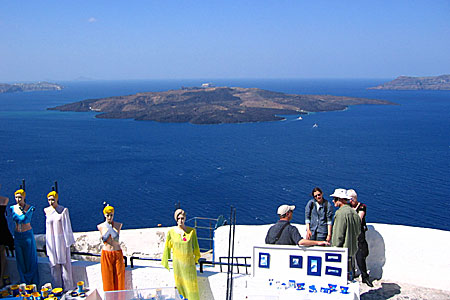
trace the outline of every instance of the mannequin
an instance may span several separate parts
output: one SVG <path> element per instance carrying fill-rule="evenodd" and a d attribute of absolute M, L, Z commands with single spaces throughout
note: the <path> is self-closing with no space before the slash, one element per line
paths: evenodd
<path fill-rule="evenodd" d="M 123 255 L 119 241 L 119 235 L 123 224 L 118 222 L 113 221 L 114 217 L 114 208 L 108 205 L 103 210 L 106 221 L 97 225 L 99 231 L 103 242 L 104 243 L 101 255 L 101 267 L 103 286 L 103 291 L 125 290 L 125 268 Z"/>
<path fill-rule="evenodd" d="M 43 209 L 46 217 L 46 247 L 48 258 L 49 256 L 50 268 L 54 287 L 60 287 L 66 291 L 74 288 L 72 276 L 71 254 L 70 247 L 75 242 L 72 230 L 70 218 L 68 209 L 60 205 L 57 192 L 53 191 L 47 194 L 49 206 Z"/>
<path fill-rule="evenodd" d="M 192 300 L 199 300 L 199 292 L 198 288 L 196 264 L 201 256 L 195 229 L 190 227 L 185 226 L 186 214 L 183 209 L 176 209 L 174 216 L 177 225 L 168 230 L 162 261 L 162 265 L 169 270 L 168 260 L 171 256 L 171 250 L 173 253 L 173 265 L 175 281 L 175 284 L 180 294 L 185 298 Z"/>
<path fill-rule="evenodd" d="M 39 284 L 39 277 L 37 261 L 36 245 L 33 231 L 30 222 L 35 208 L 25 202 L 26 192 L 22 189 L 20 189 L 15 192 L 16 205 L 10 206 L 12 217 L 15 223 L 14 241 L 16 257 L 16 261 L 21 282 L 28 284 Z"/>
<path fill-rule="evenodd" d="M 14 250 L 14 241 L 8 227 L 8 225 L 5 217 L 6 207 L 8 205 L 9 199 L 8 197 L 0 196 L 0 274 L 0 278 L 3 278 L 6 266 L 6 260 L 5 251 L 6 251 L 5 247 L 8 247 L 10 252 Z M 3 282 L 0 282 L 0 286 L 3 286 Z"/>

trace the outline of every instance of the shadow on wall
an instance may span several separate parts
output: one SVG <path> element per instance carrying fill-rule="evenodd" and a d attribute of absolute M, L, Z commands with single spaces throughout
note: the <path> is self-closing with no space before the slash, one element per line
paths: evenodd
<path fill-rule="evenodd" d="M 385 264 L 386 260 L 385 251 L 385 245 L 384 240 L 381 234 L 375 229 L 373 225 L 369 225 L 366 234 L 366 239 L 369 246 L 369 255 L 366 260 L 367 267 L 370 273 L 370 278 L 378 280 L 382 278 L 383 272 L 383 268 Z"/>
<path fill-rule="evenodd" d="M 382 283 L 382 284 L 381 288 L 375 289 L 373 289 L 365 293 L 361 294 L 360 298 L 361 300 L 388 299 L 392 298 L 392 297 L 401 293 L 401 289 L 400 286 L 394 283 Z"/>

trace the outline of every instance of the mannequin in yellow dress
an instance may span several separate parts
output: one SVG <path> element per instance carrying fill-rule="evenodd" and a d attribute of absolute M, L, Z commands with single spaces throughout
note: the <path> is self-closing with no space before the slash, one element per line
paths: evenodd
<path fill-rule="evenodd" d="M 177 209 L 174 215 L 177 225 L 168 230 L 162 261 L 162 265 L 169 270 L 168 260 L 173 252 L 173 264 L 175 284 L 181 296 L 189 300 L 199 300 L 199 292 L 198 288 L 196 264 L 201 256 L 195 229 L 190 227 L 185 226 L 186 215 L 183 209 Z"/>

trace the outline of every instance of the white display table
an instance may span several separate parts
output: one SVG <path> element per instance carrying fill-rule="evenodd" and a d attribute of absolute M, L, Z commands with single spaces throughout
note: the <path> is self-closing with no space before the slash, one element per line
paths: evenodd
<path fill-rule="evenodd" d="M 251 300 L 263 300 L 300 299 L 304 300 L 311 299 L 325 299 L 333 300 L 337 299 L 342 300 L 359 300 L 359 282 L 353 282 L 344 286 L 348 287 L 348 293 L 343 295 L 340 291 L 340 286 L 337 287 L 337 291 L 329 293 L 321 292 L 321 288 L 327 288 L 326 284 L 322 286 L 315 284 L 316 292 L 314 293 L 309 291 L 309 286 L 313 284 L 305 283 L 305 290 L 298 290 L 295 288 L 276 287 L 275 285 L 269 287 L 267 281 L 254 278 L 247 281 L 247 285 L 246 294 L 243 298 Z"/>
<path fill-rule="evenodd" d="M 350 283 L 347 281 L 348 259 L 347 249 L 334 247 L 305 247 L 281 245 L 268 245 L 253 246 L 252 269 L 252 278 L 248 279 L 247 283 L 245 299 L 262 299 L 266 300 L 279 299 L 337 299 L 350 300 L 359 299 L 359 282 Z"/>

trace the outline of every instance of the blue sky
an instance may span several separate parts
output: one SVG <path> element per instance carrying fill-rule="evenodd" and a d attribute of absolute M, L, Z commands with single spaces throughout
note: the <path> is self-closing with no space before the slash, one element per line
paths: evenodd
<path fill-rule="evenodd" d="M 450 1 L 282 1 L 214 1 L 151 1 L 102 1 L 15 1 L 2 0 L 0 4 L 0 82 L 47 80 L 73 80 L 79 77 L 98 79 L 160 79 L 199 78 L 207 80 L 217 78 L 394 78 L 399 75 L 430 76 L 450 73 Z"/>

